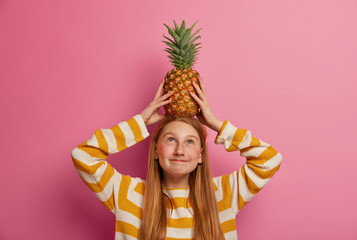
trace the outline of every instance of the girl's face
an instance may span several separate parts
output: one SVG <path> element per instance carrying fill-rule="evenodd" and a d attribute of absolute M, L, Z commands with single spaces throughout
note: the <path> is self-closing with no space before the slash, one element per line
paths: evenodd
<path fill-rule="evenodd" d="M 164 181 L 170 181 L 174 179 L 184 179 L 188 181 L 188 177 L 191 172 L 196 169 L 197 165 L 202 162 L 200 137 L 193 127 L 186 123 L 177 121 L 173 121 L 164 127 L 156 143 L 156 156 L 159 160 L 160 165 L 164 173 Z"/>

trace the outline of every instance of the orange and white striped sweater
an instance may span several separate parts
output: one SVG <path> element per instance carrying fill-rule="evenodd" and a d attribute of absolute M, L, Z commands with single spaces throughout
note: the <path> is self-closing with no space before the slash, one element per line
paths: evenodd
<path fill-rule="evenodd" d="M 83 181 L 95 194 L 106 207 L 116 215 L 116 227 L 115 240 L 137 239 L 139 229 L 142 222 L 142 210 L 145 181 L 139 178 L 134 178 L 117 172 L 106 160 L 109 154 L 114 154 L 134 145 L 149 136 L 147 129 L 140 114 L 109 129 L 97 129 L 92 137 L 72 150 L 72 158 L 76 169 Z M 227 151 L 240 151 L 240 155 L 246 158 L 246 162 L 239 170 L 227 175 L 213 178 L 221 226 L 226 239 L 232 240 L 237 239 L 236 224 L 235 219 L 236 215 L 269 180 L 279 168 L 282 158 L 281 154 L 268 144 L 256 138 L 252 137 L 250 131 L 234 127 L 229 121 L 225 121 L 214 143 L 223 144 Z M 173 211 L 167 227 L 167 239 L 174 240 L 193 239 L 193 220 L 190 206 L 186 204 L 189 188 L 181 189 L 173 189 L 163 188 L 164 192 L 173 200 Z"/>

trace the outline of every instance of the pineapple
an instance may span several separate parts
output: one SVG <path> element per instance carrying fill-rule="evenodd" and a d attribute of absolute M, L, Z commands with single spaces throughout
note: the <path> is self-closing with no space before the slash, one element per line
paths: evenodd
<path fill-rule="evenodd" d="M 198 84 L 199 73 L 192 68 L 196 60 L 200 43 L 196 43 L 194 42 L 202 36 L 195 36 L 200 32 L 201 28 L 191 35 L 191 32 L 197 22 L 197 21 L 187 30 L 183 19 L 180 28 L 174 20 L 175 27 L 171 28 L 165 24 L 166 27 L 173 40 L 165 36 L 163 37 L 169 41 L 162 41 L 169 47 L 164 50 L 170 54 L 168 56 L 171 62 L 175 67 L 166 74 L 164 82 L 164 94 L 170 91 L 174 92 L 171 98 L 172 101 L 164 107 L 166 114 L 180 117 L 184 116 L 193 117 L 197 114 L 199 108 L 197 102 L 191 97 L 190 92 L 194 92 L 197 96 L 197 94 L 191 82 L 195 82 Z"/>

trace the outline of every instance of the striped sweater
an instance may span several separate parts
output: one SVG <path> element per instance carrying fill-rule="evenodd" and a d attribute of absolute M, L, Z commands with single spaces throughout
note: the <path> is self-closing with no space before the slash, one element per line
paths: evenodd
<path fill-rule="evenodd" d="M 109 129 L 97 129 L 92 137 L 72 150 L 71 154 L 76 169 L 84 183 L 89 187 L 106 207 L 116 215 L 116 228 L 115 239 L 127 240 L 136 239 L 142 222 L 142 210 L 145 181 L 139 178 L 134 178 L 117 172 L 106 160 L 109 154 L 114 154 L 134 145 L 150 135 L 140 115 L 136 116 Z M 259 192 L 279 168 L 282 158 L 281 154 L 268 144 L 256 138 L 252 137 L 250 131 L 234 127 L 229 121 L 225 121 L 215 140 L 215 144 L 223 144 L 227 151 L 240 151 L 240 155 L 246 158 L 246 163 L 239 170 L 227 175 L 213 178 L 214 185 L 219 214 L 220 223 L 226 239 L 232 240 L 237 238 L 235 217 L 245 204 L 250 201 L 255 194 Z M 173 211 L 168 223 L 166 239 L 174 240 L 193 239 L 193 227 L 192 209 L 188 203 L 188 196 L 189 188 L 175 189 L 163 188 L 164 192 L 169 195 L 173 203 Z"/>

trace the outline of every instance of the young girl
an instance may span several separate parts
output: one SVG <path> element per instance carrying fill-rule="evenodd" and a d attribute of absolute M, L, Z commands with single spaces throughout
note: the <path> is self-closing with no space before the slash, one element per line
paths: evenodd
<path fill-rule="evenodd" d="M 208 103 L 205 88 L 200 80 L 201 89 L 197 84 L 193 85 L 199 95 L 191 94 L 200 106 L 200 112 L 197 116 L 198 120 L 194 118 L 178 118 L 160 115 L 158 112 L 159 108 L 170 102 L 171 92 L 161 96 L 163 82 L 161 83 L 154 99 L 142 113 L 109 129 L 97 129 L 92 137 L 72 150 L 72 158 L 77 171 L 84 182 L 96 195 L 107 208 L 115 214 L 116 220 L 116 230 L 115 239 L 146 239 L 151 240 L 172 239 L 194 239 L 206 240 L 237 239 L 235 216 L 242 208 L 269 180 L 279 168 L 282 158 L 281 154 L 268 144 L 252 136 L 250 131 L 233 126 L 229 121 L 221 122 L 213 113 Z M 160 122 L 151 140 L 146 181 L 118 173 L 106 160 L 109 154 L 114 154 L 134 145 L 149 136 L 146 126 Z M 227 151 L 240 151 L 240 155 L 246 158 L 246 162 L 239 170 L 227 175 L 212 178 L 209 163 L 207 148 L 205 140 L 206 133 L 204 125 L 217 132 L 215 144 L 223 144 Z"/>

